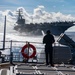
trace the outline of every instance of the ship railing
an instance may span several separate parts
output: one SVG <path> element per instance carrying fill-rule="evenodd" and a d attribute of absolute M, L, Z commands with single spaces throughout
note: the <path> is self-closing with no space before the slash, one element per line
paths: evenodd
<path fill-rule="evenodd" d="M 21 51 L 23 46 L 25 46 L 28 41 L 16 41 L 10 40 L 12 41 L 5 41 L 5 50 L 2 51 L 2 53 L 1 57 L 2 57 L 0 61 L 3 62 L 11 62 L 9 63 L 14 62 L 29 63 L 33 62 L 40 63 L 45 63 L 45 54 L 44 49 L 45 45 L 43 43 L 39 42 L 28 42 L 31 44 L 35 46 L 36 50 L 36 56 L 33 58 L 29 58 L 31 59 L 25 60 L 25 59 L 22 55 Z M 70 48 L 67 46 L 62 46 L 58 43 L 54 43 L 53 46 L 53 59 L 54 63 L 69 63 L 72 58 L 72 57 L 71 54 L 72 56 Z M 1 42 L 3 42 L 2 40 Z M 65 56 L 66 54 L 66 58 Z"/>

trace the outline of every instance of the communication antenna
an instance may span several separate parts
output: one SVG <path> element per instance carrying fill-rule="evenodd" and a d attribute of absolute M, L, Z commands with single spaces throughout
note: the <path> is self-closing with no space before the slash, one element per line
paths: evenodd
<path fill-rule="evenodd" d="M 18 17 L 18 19 L 22 19 L 22 15 L 23 13 L 22 9 L 20 9 L 17 11 Z"/>

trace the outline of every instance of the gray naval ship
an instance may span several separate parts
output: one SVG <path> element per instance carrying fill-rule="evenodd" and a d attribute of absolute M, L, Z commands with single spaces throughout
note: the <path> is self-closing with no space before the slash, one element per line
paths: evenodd
<path fill-rule="evenodd" d="M 38 42 L 34 41 L 36 42 L 22 41 L 6 40 L 6 16 L 5 18 L 4 31 L 3 40 L 4 41 L 0 41 L 1 42 L 0 45 L 0 46 L 2 45 L 3 46 L 1 50 L 0 48 L 1 53 L 0 51 L 0 75 L 75 75 L 75 42 L 65 34 L 63 33 L 66 27 L 67 30 L 67 28 L 73 26 L 73 24 L 70 25 L 70 24 L 65 27 L 66 26 L 58 25 L 59 26 L 54 25 L 53 28 L 56 27 L 54 28 L 62 29 L 61 34 L 60 32 L 58 33 L 57 34 L 58 35 L 60 33 L 59 37 L 53 45 L 53 57 L 54 67 L 50 65 L 46 66 L 45 64 L 45 60 L 44 45 L 40 42 Z M 9 50 L 10 52 L 10 54 L 6 55 L 7 54 L 2 54 L 3 49 L 5 52 L 5 50 Z M 17 29 L 22 26 L 19 25 L 15 27 L 19 27 Z M 22 19 L 22 16 L 21 19 L 21 21 L 24 21 L 24 19 Z M 20 15 L 20 11 L 19 13 L 19 17 L 20 16 L 22 15 Z M 22 31 L 22 29 L 19 30 Z M 56 31 L 56 29 L 53 30 Z M 54 33 L 56 34 L 55 32 Z"/>
<path fill-rule="evenodd" d="M 16 12 L 18 12 L 18 16 L 17 21 L 14 27 L 14 29 L 20 32 L 25 32 L 25 33 L 33 35 L 33 34 L 36 35 L 42 35 L 42 31 L 46 32 L 49 28 L 51 32 L 51 33 L 57 36 L 59 36 L 62 32 L 63 34 L 65 30 L 74 25 L 73 22 L 73 21 L 66 22 L 68 21 L 63 22 L 59 22 L 45 23 L 47 22 L 43 23 L 39 23 L 38 25 L 38 23 L 32 24 L 34 23 L 26 24 L 26 22 L 24 18 L 23 17 L 22 12 L 19 8 L 19 11 Z"/>

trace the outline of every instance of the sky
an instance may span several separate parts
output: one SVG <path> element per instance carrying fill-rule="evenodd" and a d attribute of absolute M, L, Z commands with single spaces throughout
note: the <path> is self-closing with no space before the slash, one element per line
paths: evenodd
<path fill-rule="evenodd" d="M 33 10 L 37 7 L 41 5 L 45 7 L 45 11 L 52 12 L 60 12 L 64 14 L 68 14 L 75 15 L 75 0 L 0 0 L 0 10 L 4 10 L 9 9 L 14 10 L 18 8 L 19 7 L 24 7 L 26 10 L 27 11 L 30 13 L 33 13 Z"/>

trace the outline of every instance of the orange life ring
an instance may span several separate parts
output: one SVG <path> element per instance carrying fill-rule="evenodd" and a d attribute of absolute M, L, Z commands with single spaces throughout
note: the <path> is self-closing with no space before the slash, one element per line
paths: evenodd
<path fill-rule="evenodd" d="M 23 57 L 29 59 L 29 58 L 33 58 L 36 54 L 36 49 L 33 45 L 29 44 L 29 49 L 30 48 L 34 49 L 33 50 L 33 52 L 30 56 L 23 51 L 27 50 L 25 49 L 28 48 L 28 45 L 26 43 L 25 47 L 24 45 L 21 51 Z"/>

